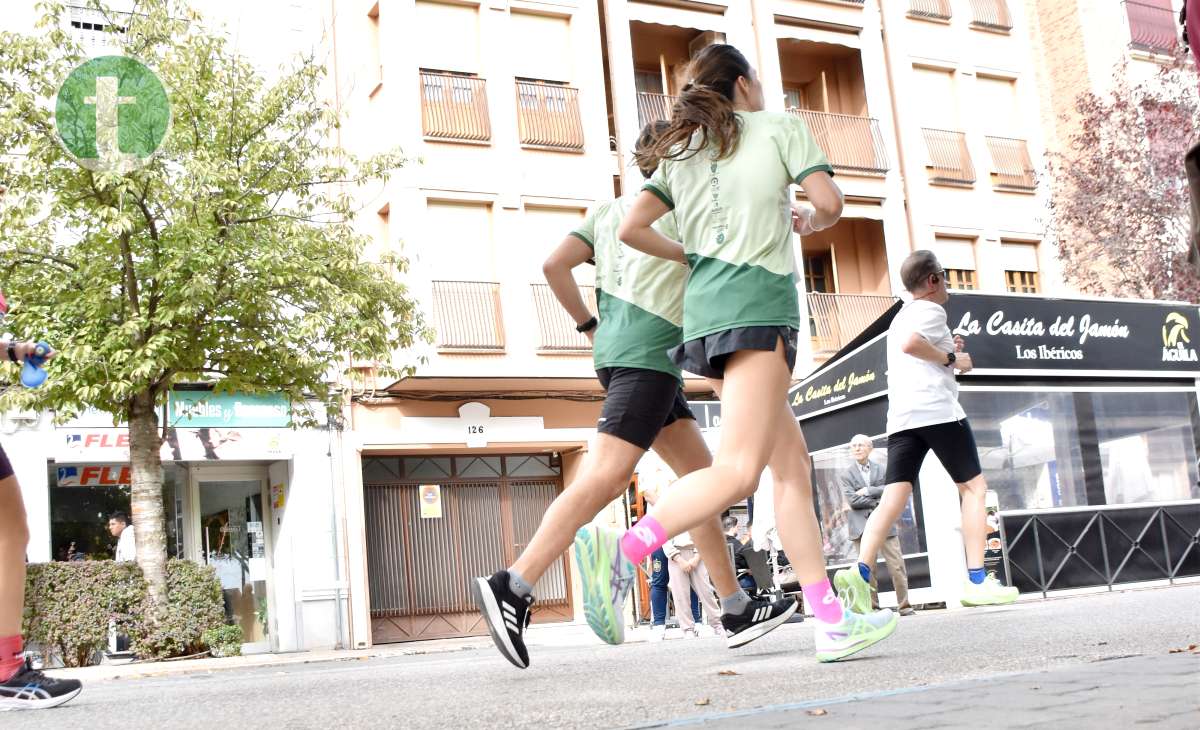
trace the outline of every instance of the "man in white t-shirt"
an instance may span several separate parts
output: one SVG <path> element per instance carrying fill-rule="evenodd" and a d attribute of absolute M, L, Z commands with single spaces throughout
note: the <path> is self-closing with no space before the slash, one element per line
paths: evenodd
<path fill-rule="evenodd" d="M 944 307 L 949 298 L 945 272 L 931 251 L 919 250 L 909 255 L 901 266 L 901 281 L 914 298 L 900 309 L 890 325 L 887 338 L 889 404 L 888 417 L 888 460 L 883 497 L 863 528 L 858 566 L 838 571 L 833 582 L 848 609 L 865 614 L 870 608 L 870 578 L 880 547 L 907 504 L 925 456 L 931 449 L 957 485 L 961 496 L 962 530 L 968 573 L 961 602 L 968 606 L 1009 604 L 1019 596 L 1016 588 L 1005 586 L 984 571 L 985 538 L 987 534 L 985 496 L 987 488 L 972 431 L 959 402 L 955 374 L 969 372 L 974 365 L 961 337 L 952 337 Z"/>
<path fill-rule="evenodd" d="M 128 516 L 123 512 L 117 512 L 111 513 L 108 523 L 108 529 L 113 536 L 118 538 L 114 559 L 116 562 L 136 561 L 135 529 L 129 522 Z"/>

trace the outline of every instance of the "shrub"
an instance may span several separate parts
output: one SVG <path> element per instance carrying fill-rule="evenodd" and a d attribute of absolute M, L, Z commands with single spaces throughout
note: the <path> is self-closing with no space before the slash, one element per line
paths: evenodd
<path fill-rule="evenodd" d="M 239 625 L 224 625 L 206 630 L 202 636 L 203 643 L 208 646 L 213 656 L 217 657 L 234 656 L 240 655 L 243 638 L 243 631 Z"/>
<path fill-rule="evenodd" d="M 65 666 L 81 666 L 92 663 L 98 652 L 107 645 L 110 621 L 115 622 L 119 632 L 129 635 L 133 652 L 142 658 L 157 659 L 191 654 L 204 650 L 203 632 L 224 624 L 223 599 L 220 584 L 212 568 L 181 560 L 171 560 L 167 562 L 168 600 L 157 621 L 151 620 L 145 583 L 137 564 L 98 561 L 33 564 L 28 566 L 23 631 L 28 642 L 41 645 L 46 654 L 60 656 Z"/>
<path fill-rule="evenodd" d="M 91 663 L 96 653 L 107 645 L 110 619 L 118 621 L 128 614 L 131 607 L 144 601 L 144 586 L 140 570 L 135 564 L 106 561 L 60 562 L 29 565 L 27 570 L 23 633 L 28 642 L 40 644 L 48 659 L 56 654 L 66 666 L 81 666 Z"/>
<path fill-rule="evenodd" d="M 143 658 L 162 658 L 190 655 L 204 650 L 205 644 L 202 638 L 204 631 L 222 626 L 225 621 L 221 586 L 213 568 L 184 560 L 170 560 L 167 564 L 167 578 L 168 596 L 166 607 L 157 621 L 152 621 L 147 604 L 143 603 L 143 609 L 130 618 L 127 629 L 134 653 Z"/>

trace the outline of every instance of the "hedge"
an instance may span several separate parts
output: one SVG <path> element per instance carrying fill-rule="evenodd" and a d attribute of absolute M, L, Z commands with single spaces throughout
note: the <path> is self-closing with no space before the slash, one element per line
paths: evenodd
<path fill-rule="evenodd" d="M 213 568 L 182 560 L 169 560 L 167 564 L 168 602 L 157 621 L 151 619 L 145 581 L 137 564 L 128 562 L 92 561 L 34 564 L 28 565 L 23 630 L 27 642 L 40 645 L 45 653 L 58 656 L 66 666 L 83 666 L 94 662 L 99 652 L 107 646 L 110 621 L 116 622 L 117 630 L 130 638 L 132 651 L 142 659 L 159 659 L 196 653 L 205 650 L 204 633 L 225 624 L 221 586 Z"/>

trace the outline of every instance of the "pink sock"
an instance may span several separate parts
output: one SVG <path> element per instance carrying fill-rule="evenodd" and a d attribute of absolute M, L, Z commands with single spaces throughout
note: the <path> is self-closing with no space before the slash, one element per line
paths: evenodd
<path fill-rule="evenodd" d="M 641 519 L 621 537 L 620 542 L 621 549 L 626 558 L 636 565 L 642 561 L 667 540 L 667 536 L 661 524 L 652 516 L 646 516 Z"/>
<path fill-rule="evenodd" d="M 817 620 L 827 623 L 840 623 L 843 616 L 843 608 L 828 579 L 819 582 L 802 586 L 802 592 L 805 600 L 811 608 Z"/>
<path fill-rule="evenodd" d="M 18 635 L 4 637 L 0 637 L 0 682 L 8 681 L 25 665 L 22 656 L 23 648 L 22 637 Z"/>

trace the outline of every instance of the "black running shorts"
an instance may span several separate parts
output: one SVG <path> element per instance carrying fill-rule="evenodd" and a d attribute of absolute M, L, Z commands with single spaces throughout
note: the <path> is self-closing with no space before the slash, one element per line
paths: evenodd
<path fill-rule="evenodd" d="M 0 480 L 5 479 L 14 475 L 14 470 L 2 446 L 0 446 Z"/>
<path fill-rule="evenodd" d="M 955 483 L 964 483 L 981 474 L 981 467 L 975 440 L 967 418 L 954 422 L 949 422 L 900 431 L 889 435 L 885 483 L 915 482 L 925 457 L 931 449 Z"/>
<path fill-rule="evenodd" d="M 649 369 L 622 367 L 607 367 L 596 370 L 597 376 L 607 392 L 597 428 L 599 432 L 609 434 L 648 451 L 662 429 L 680 419 L 694 419 L 678 378 L 669 374 Z"/>
<path fill-rule="evenodd" d="M 797 331 L 786 326 L 752 326 L 725 330 L 685 342 L 669 351 L 668 355 L 676 365 L 688 372 L 714 379 L 723 379 L 727 360 L 733 353 L 743 350 L 759 350 L 774 351 L 779 338 L 783 340 L 785 357 L 789 373 L 794 370 L 797 357 Z"/>

